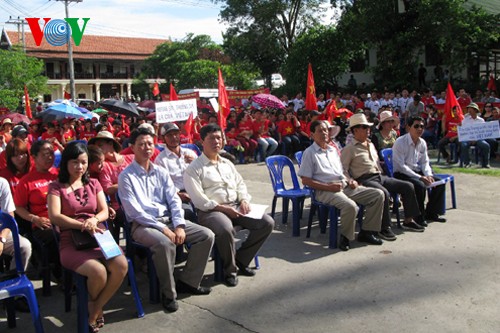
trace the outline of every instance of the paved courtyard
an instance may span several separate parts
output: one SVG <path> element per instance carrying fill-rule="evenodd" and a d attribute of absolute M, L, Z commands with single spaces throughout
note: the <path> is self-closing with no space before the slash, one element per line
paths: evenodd
<path fill-rule="evenodd" d="M 398 238 L 395 242 L 386 242 L 381 246 L 368 246 L 355 242 L 349 252 L 328 249 L 328 234 L 320 234 L 318 226 L 314 224 L 311 238 L 305 238 L 309 199 L 307 200 L 302 223 L 301 237 L 291 237 L 291 213 L 288 226 L 281 224 L 281 199 L 278 203 L 275 230 L 260 252 L 261 269 L 254 278 L 240 277 L 240 283 L 235 289 L 213 283 L 213 262 L 207 265 L 205 285 L 213 285 L 213 291 L 209 296 L 181 297 L 179 311 L 172 314 L 164 312 L 160 304 L 149 304 L 147 276 L 136 268 L 137 276 L 146 316 L 140 319 L 135 318 L 135 307 L 126 282 L 108 306 L 106 313 L 106 325 L 101 332 L 329 332 L 500 332 L 500 267 L 499 260 L 500 182 L 498 178 L 458 174 L 455 178 L 457 193 L 458 209 L 447 211 L 447 224 L 433 223 L 421 234 L 401 231 L 395 227 Z M 40 281 L 35 281 L 45 332 L 76 332 L 76 307 L 74 298 L 72 312 L 64 313 L 63 293 L 54 284 L 51 297 L 42 297 Z M 273 194 L 266 167 L 262 163 L 236 166 L 244 176 L 255 203 L 271 205 Z M 18 314 L 17 328 L 9 331 L 4 314 L 0 318 L 0 332 L 34 332 L 29 314 Z M 451 207 L 450 195 L 447 190 L 448 206 Z"/>

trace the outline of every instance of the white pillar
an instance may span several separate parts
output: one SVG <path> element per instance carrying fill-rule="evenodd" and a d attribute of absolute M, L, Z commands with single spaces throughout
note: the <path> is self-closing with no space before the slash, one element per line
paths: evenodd
<path fill-rule="evenodd" d="M 126 85 L 127 93 L 127 97 L 130 98 L 132 97 L 131 86 L 132 88 L 132 83 L 127 83 Z"/>
<path fill-rule="evenodd" d="M 123 98 L 124 92 L 124 88 L 123 90 L 124 86 L 123 84 L 120 84 L 120 98 Z"/>
<path fill-rule="evenodd" d="M 101 83 L 95 83 L 96 89 L 96 102 L 99 102 L 101 99 L 100 91 L 100 87 Z"/>
<path fill-rule="evenodd" d="M 65 93 L 65 91 L 66 83 L 62 83 L 60 84 L 61 88 L 61 94 L 60 96 L 62 96 L 59 98 L 63 99 L 64 99 Z M 54 98 L 57 99 L 58 99 L 58 98 Z"/>

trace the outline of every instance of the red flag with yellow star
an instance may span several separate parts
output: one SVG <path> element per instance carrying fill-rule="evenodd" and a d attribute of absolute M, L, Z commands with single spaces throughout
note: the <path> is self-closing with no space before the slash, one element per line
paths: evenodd
<path fill-rule="evenodd" d="M 178 97 L 174 87 L 172 83 L 170 83 L 170 101 L 177 101 L 178 99 Z"/>
<path fill-rule="evenodd" d="M 316 93 L 312 68 L 311 64 L 309 62 L 308 67 L 307 89 L 306 94 L 305 109 L 309 111 L 315 110 L 317 111 L 318 109 L 317 104 Z"/>
<path fill-rule="evenodd" d="M 159 84 L 156 82 L 155 81 L 152 92 L 155 97 L 159 94 L 160 94 Z"/>
<path fill-rule="evenodd" d="M 444 110 L 444 115 L 446 115 L 446 120 L 448 121 L 452 119 L 457 118 L 461 122 L 464 118 L 463 112 L 461 107 L 459 103 L 458 102 L 452 87 L 450 83 L 448 81 Z"/>
<path fill-rule="evenodd" d="M 218 70 L 218 103 L 219 105 L 218 120 L 219 125 L 221 128 L 223 132 L 227 126 L 226 119 L 230 112 L 230 106 L 227 93 L 222 75 L 220 67 Z"/>

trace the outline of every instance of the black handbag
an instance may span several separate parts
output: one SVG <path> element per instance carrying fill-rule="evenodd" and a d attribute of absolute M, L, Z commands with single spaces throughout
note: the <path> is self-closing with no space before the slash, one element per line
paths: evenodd
<path fill-rule="evenodd" d="M 91 249 L 95 248 L 99 246 L 95 237 L 86 231 L 81 231 L 76 229 L 72 229 L 72 239 L 76 249 L 79 250 Z M 87 219 L 93 216 L 89 214 L 84 214 L 76 217 L 75 219 L 82 222 Z M 98 224 L 98 228 L 99 226 L 101 224 Z"/>

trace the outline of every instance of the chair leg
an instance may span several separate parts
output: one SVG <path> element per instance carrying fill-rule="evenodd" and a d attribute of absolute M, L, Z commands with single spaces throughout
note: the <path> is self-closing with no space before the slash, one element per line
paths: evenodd
<path fill-rule="evenodd" d="M 86 282 L 87 278 L 75 272 L 74 271 L 74 276 L 76 285 L 77 299 L 77 321 L 78 333 L 88 333 L 88 292 Z"/>
<path fill-rule="evenodd" d="M 65 312 L 70 312 L 71 310 L 72 286 L 73 288 L 73 274 L 71 271 L 64 269 L 63 273 L 64 279 L 64 284 L 65 304 Z"/>
<path fill-rule="evenodd" d="M 149 284 L 150 298 L 150 303 L 152 304 L 156 304 L 160 302 L 160 295 L 159 284 L 154 263 L 152 259 L 152 257 L 151 253 L 148 253 L 147 259 L 148 269 Z"/>
<path fill-rule="evenodd" d="M 296 198 L 293 198 L 292 201 L 293 219 L 292 228 L 293 228 L 292 232 L 292 236 L 295 237 L 299 237 L 300 235 L 300 199 Z"/>
<path fill-rule="evenodd" d="M 311 206 L 309 214 L 307 231 L 306 238 L 310 238 L 311 231 L 312 225 L 313 216 L 314 216 L 316 209 L 318 209 L 317 205 L 313 203 L 311 203 Z"/>
<path fill-rule="evenodd" d="M 131 287 L 137 311 L 137 314 L 138 318 L 142 318 L 145 315 L 140 297 L 135 276 L 133 264 L 130 258 L 127 258 L 128 264 L 128 277 L 129 283 Z"/>
<path fill-rule="evenodd" d="M 400 214 L 399 211 L 399 195 L 397 194 L 396 193 L 393 197 L 393 211 L 396 215 L 397 223 L 398 228 L 401 228 Z"/>
<path fill-rule="evenodd" d="M 319 224 L 320 228 L 320 233 L 325 235 L 328 222 L 328 212 L 329 208 L 323 205 L 320 205 L 318 211 Z"/>
<path fill-rule="evenodd" d="M 256 270 L 260 269 L 260 267 L 259 256 L 257 255 L 256 254 L 254 258 L 255 268 Z"/>
<path fill-rule="evenodd" d="M 289 203 L 289 199 L 284 197 L 282 197 L 282 202 L 283 200 L 282 207 L 282 224 L 287 224 L 288 215 Z"/>
<path fill-rule="evenodd" d="M 329 208 L 330 222 L 329 244 L 329 249 L 333 249 L 337 248 L 338 228 L 338 211 L 337 209 L 332 207 L 333 208 Z"/>
<path fill-rule="evenodd" d="M 223 263 L 216 245 L 214 244 L 213 250 L 214 270 L 214 281 L 218 282 L 222 282 L 224 279 L 224 274 Z"/>
<path fill-rule="evenodd" d="M 23 290 L 23 295 L 26 297 L 29 307 L 32 318 L 33 324 L 35 328 L 35 332 L 38 333 L 43 333 L 44 331 L 41 319 L 41 316 L 38 304 L 35 293 L 33 287 L 33 286 L 30 282 L 30 285 Z"/>
<path fill-rule="evenodd" d="M 8 328 L 15 328 L 16 326 L 15 306 L 15 302 L 13 297 L 6 299 L 5 298 L 5 303 L 7 315 Z"/>
<path fill-rule="evenodd" d="M 273 197 L 272 206 L 271 217 L 274 219 L 275 212 L 277 200 L 277 196 L 275 196 Z"/>
<path fill-rule="evenodd" d="M 452 198 L 452 205 L 453 209 L 455 209 L 457 208 L 456 197 L 455 189 L 454 178 L 452 177 L 450 181 L 451 194 Z"/>

